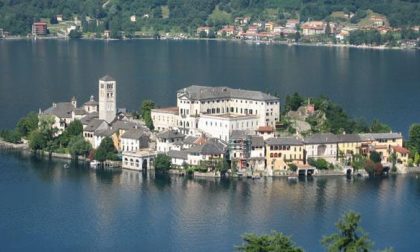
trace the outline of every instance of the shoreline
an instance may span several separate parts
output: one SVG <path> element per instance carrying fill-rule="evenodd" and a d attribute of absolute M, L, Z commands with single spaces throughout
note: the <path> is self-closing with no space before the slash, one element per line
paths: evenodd
<path fill-rule="evenodd" d="M 0 152 L 9 151 L 14 151 L 23 153 L 28 154 L 34 154 L 45 159 L 62 160 L 60 161 L 71 160 L 76 160 L 70 154 L 62 153 L 51 152 L 42 151 L 37 154 L 30 150 L 27 144 L 24 143 L 20 144 L 15 144 L 0 140 Z M 303 179 L 318 177 L 322 178 L 329 177 L 343 177 L 348 176 L 340 171 L 336 170 L 321 170 L 323 171 L 318 171 L 318 173 L 311 176 L 297 177 L 298 178 L 305 178 Z M 416 173 L 420 173 L 420 167 L 407 167 L 405 173 L 399 172 L 391 173 L 388 175 L 400 175 Z M 219 179 L 223 178 L 220 175 L 216 176 L 211 173 L 200 173 L 195 176 L 195 172 L 193 178 L 212 178 Z M 263 175 L 257 179 L 270 177 L 275 178 L 287 178 L 291 176 L 295 176 L 294 172 L 289 174 L 278 174 L 270 176 Z M 170 169 L 168 174 L 176 176 L 185 176 L 186 171 L 181 171 L 177 169 Z M 88 162 L 89 160 L 83 156 L 79 156 L 76 162 Z M 243 179 L 243 178 L 255 180 L 255 178 L 251 178 L 241 177 L 234 175 L 229 175 L 228 178 Z M 114 167 L 122 170 L 131 170 L 120 167 Z M 357 174 L 352 174 L 351 177 L 358 177 Z M 141 170 L 137 172 L 141 172 Z"/>
<path fill-rule="evenodd" d="M 273 45 L 296 46 L 325 47 L 328 48 L 351 48 L 360 49 L 383 50 L 392 50 L 409 51 L 413 51 L 420 50 L 420 47 L 388 47 L 384 45 L 379 46 L 361 45 L 346 44 L 342 44 L 320 43 L 321 42 L 313 43 L 297 42 L 290 43 L 286 41 L 259 41 L 239 39 L 210 38 L 193 38 L 195 37 L 187 38 L 165 37 L 164 38 L 156 39 L 152 37 L 144 37 L 140 38 L 120 39 L 87 38 L 80 38 L 80 40 L 89 41 L 102 41 L 106 42 L 113 41 L 131 41 L 140 40 L 177 41 L 219 41 L 239 43 L 244 43 L 252 45 Z M 38 37 L 35 39 L 31 37 L 26 37 L 17 36 L 13 37 L 0 38 L 0 41 L 27 41 L 48 40 L 67 41 L 72 39 L 65 37 Z"/>

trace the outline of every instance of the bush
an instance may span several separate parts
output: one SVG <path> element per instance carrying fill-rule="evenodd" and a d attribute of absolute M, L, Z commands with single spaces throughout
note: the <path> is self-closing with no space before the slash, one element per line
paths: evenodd
<path fill-rule="evenodd" d="M 156 172 L 161 173 L 166 173 L 170 170 L 171 166 L 171 158 L 165 154 L 158 154 L 155 160 L 155 168 Z"/>
<path fill-rule="evenodd" d="M 326 170 L 330 168 L 330 164 L 324 159 L 321 158 L 317 159 L 309 158 L 308 160 L 308 164 L 315 167 L 316 168 L 320 170 Z"/>
<path fill-rule="evenodd" d="M 16 144 L 19 143 L 21 143 L 21 137 L 22 137 L 20 133 L 16 130 L 3 130 L 0 132 L 0 136 L 4 141 Z"/>

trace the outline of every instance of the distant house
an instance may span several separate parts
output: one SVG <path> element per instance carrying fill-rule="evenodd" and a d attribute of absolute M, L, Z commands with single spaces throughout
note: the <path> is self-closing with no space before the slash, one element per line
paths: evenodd
<path fill-rule="evenodd" d="M 285 26 L 287 28 L 296 30 L 297 25 L 299 24 L 299 20 L 297 19 L 288 19 Z"/>
<path fill-rule="evenodd" d="M 56 18 L 58 22 L 62 22 L 63 20 L 63 15 L 56 15 Z"/>
<path fill-rule="evenodd" d="M 301 26 L 302 30 L 304 36 L 309 36 L 325 34 L 325 32 L 326 24 L 322 21 L 309 21 L 311 22 L 306 22 Z"/>
<path fill-rule="evenodd" d="M 133 15 L 131 16 L 130 17 L 130 21 L 132 22 L 136 22 L 136 17 L 137 16 Z"/>
<path fill-rule="evenodd" d="M 370 19 L 369 19 L 373 26 L 378 27 L 387 25 L 386 24 L 386 19 L 384 17 L 378 16 L 371 16 Z"/>
<path fill-rule="evenodd" d="M 222 36 L 224 35 L 228 37 L 234 36 L 236 33 L 236 31 L 235 26 L 227 25 L 225 26 L 217 32 L 217 35 L 221 37 Z"/>
<path fill-rule="evenodd" d="M 208 36 L 210 31 L 212 28 L 213 27 L 205 26 L 200 26 L 202 27 L 198 27 L 197 30 L 197 34 L 198 36 L 201 32 L 205 32 L 206 36 Z"/>
<path fill-rule="evenodd" d="M 157 151 L 161 153 L 166 153 L 173 149 L 176 149 L 175 145 L 178 143 L 183 143 L 181 142 L 185 139 L 185 135 L 177 131 L 177 130 L 176 130 L 171 129 L 164 131 L 157 134 Z"/>
<path fill-rule="evenodd" d="M 249 23 L 251 19 L 251 18 L 246 16 L 244 17 L 236 17 L 234 21 L 236 22 L 234 23 L 241 25 L 245 25 Z"/>
<path fill-rule="evenodd" d="M 338 153 L 338 144 L 339 140 L 337 136 L 331 133 L 325 133 L 321 134 L 314 134 L 305 138 L 304 141 L 306 153 L 306 162 L 309 158 L 318 159 L 322 158 L 326 160 L 327 162 L 334 163 L 336 162 Z"/>
<path fill-rule="evenodd" d="M 396 157 L 397 160 L 396 160 L 398 164 L 402 164 L 406 166 L 408 165 L 408 157 L 410 152 L 409 151 L 409 150 L 401 146 L 396 146 L 392 147 L 392 152 L 395 153 Z"/>
<path fill-rule="evenodd" d="M 35 36 L 40 36 L 47 35 L 47 23 L 43 22 L 35 22 L 37 23 L 33 23 L 32 28 L 32 35 Z"/>
<path fill-rule="evenodd" d="M 272 22 L 268 22 L 264 24 L 264 27 L 267 32 L 272 32 L 274 30 L 275 24 Z"/>

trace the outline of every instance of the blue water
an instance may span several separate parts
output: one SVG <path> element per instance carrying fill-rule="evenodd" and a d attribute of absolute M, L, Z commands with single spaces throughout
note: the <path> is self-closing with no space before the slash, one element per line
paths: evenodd
<path fill-rule="evenodd" d="M 295 184 L 289 184 L 286 179 L 234 180 L 192 179 L 177 177 L 156 178 L 152 175 L 126 171 L 93 171 L 81 165 L 72 164 L 68 169 L 63 168 L 63 162 L 47 160 L 20 153 L 0 152 L 0 243 L 3 251 L 20 250 L 44 251 L 48 250 L 171 251 L 232 251 L 235 245 L 241 244 L 241 235 L 246 232 L 265 233 L 276 230 L 292 235 L 297 244 L 309 251 L 323 251 L 319 241 L 321 237 L 334 231 L 334 224 L 345 211 L 354 210 L 362 214 L 362 225 L 375 243 L 377 248 L 393 247 L 397 251 L 416 251 L 420 244 L 417 234 L 420 226 L 420 180 L 414 175 L 404 175 L 382 179 L 350 180 L 340 177 L 322 178 L 300 181 Z"/>
<path fill-rule="evenodd" d="M 118 81 L 118 106 L 137 111 L 143 99 L 151 99 L 161 106 L 172 106 L 176 104 L 176 91 L 191 84 L 224 85 L 236 88 L 260 90 L 279 94 L 282 103 L 286 95 L 295 92 L 310 96 L 326 95 L 342 106 L 354 117 L 370 121 L 377 118 L 392 126 L 395 131 L 403 132 L 406 137 L 410 125 L 415 122 L 420 123 L 420 50 L 374 50 L 349 48 L 301 47 L 278 45 L 251 45 L 244 43 L 209 41 L 155 41 L 151 40 L 133 41 L 33 41 L 0 41 L 0 114 L 4 119 L 0 121 L 0 128 L 13 127 L 18 119 L 28 112 L 51 106 L 52 102 L 70 100 L 73 95 L 79 98 L 79 104 L 87 101 L 92 94 L 97 95 L 98 79 L 108 73 Z"/>

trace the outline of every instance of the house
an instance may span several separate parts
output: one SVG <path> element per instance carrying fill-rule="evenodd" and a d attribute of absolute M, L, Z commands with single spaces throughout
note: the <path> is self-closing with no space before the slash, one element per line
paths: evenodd
<path fill-rule="evenodd" d="M 56 15 L 56 18 L 58 22 L 62 22 L 63 20 L 63 15 Z"/>
<path fill-rule="evenodd" d="M 151 112 L 151 116 L 156 130 L 161 131 L 167 130 L 172 128 L 176 128 L 181 125 L 179 125 L 179 111 L 178 107 L 169 107 L 167 108 L 152 109 Z"/>
<path fill-rule="evenodd" d="M 141 149 L 150 147 L 149 146 L 149 135 L 142 129 L 137 128 L 133 128 L 126 131 L 121 135 L 121 150 L 124 151 L 128 151 L 135 152 Z"/>
<path fill-rule="evenodd" d="M 376 15 L 369 17 L 369 20 L 372 24 L 374 27 L 378 27 L 385 26 L 386 24 L 386 18 L 381 16 L 374 16 Z"/>
<path fill-rule="evenodd" d="M 203 136 L 203 141 L 196 144 L 188 150 L 187 160 L 188 164 L 198 166 L 204 166 L 210 168 L 215 168 L 216 163 L 224 160 L 227 149 L 227 145 L 218 139 L 214 138 L 208 138 Z"/>
<path fill-rule="evenodd" d="M 301 27 L 303 35 L 306 36 L 320 35 L 325 34 L 325 32 L 326 24 L 322 21 L 311 21 L 303 23 Z"/>
<path fill-rule="evenodd" d="M 167 154 L 171 159 L 171 163 L 172 165 L 180 168 L 184 167 L 184 165 L 187 165 L 188 159 L 188 151 L 184 150 L 169 150 Z"/>
<path fill-rule="evenodd" d="M 35 36 L 42 36 L 47 35 L 48 32 L 47 27 L 47 23 L 45 22 L 36 22 L 32 24 L 32 35 Z"/>
<path fill-rule="evenodd" d="M 288 170 L 290 164 L 305 164 L 305 158 L 304 143 L 301 139 L 294 137 L 285 137 L 283 138 L 270 138 L 266 140 L 266 147 L 265 145 L 266 153 L 266 162 L 267 168 L 271 169 L 274 173 Z"/>
<path fill-rule="evenodd" d="M 171 150 L 175 148 L 175 144 L 180 143 L 182 142 L 185 137 L 185 135 L 176 130 L 170 129 L 165 131 L 161 132 L 156 135 L 157 141 L 157 151 L 161 153 L 166 153 Z"/>
<path fill-rule="evenodd" d="M 392 152 L 392 147 L 403 147 L 403 138 L 401 133 L 389 132 L 391 133 L 372 133 L 360 134 L 360 136 L 366 139 L 367 143 L 362 146 L 362 151 L 365 155 L 369 155 L 370 151 L 375 151 L 380 154 L 383 162 L 387 162 Z"/>
<path fill-rule="evenodd" d="M 255 130 L 257 136 L 259 136 L 263 137 L 264 140 L 275 137 L 275 131 L 273 127 L 271 126 L 259 126 L 256 131 Z"/>
<path fill-rule="evenodd" d="M 299 24 L 299 20 L 297 19 L 288 19 L 286 22 L 285 28 L 286 26 L 286 28 L 296 30 L 296 29 Z"/>
<path fill-rule="evenodd" d="M 136 15 L 132 15 L 131 17 L 130 15 L 130 21 L 132 22 L 136 22 Z"/>
<path fill-rule="evenodd" d="M 235 170 L 242 171 L 248 169 L 248 162 L 250 158 L 251 154 L 251 147 L 252 143 L 251 138 L 247 131 L 241 130 L 234 130 L 230 136 L 228 145 L 229 149 L 229 159 L 231 162 L 231 167 L 237 169 Z"/>
<path fill-rule="evenodd" d="M 54 122 L 52 126 L 54 128 L 58 129 L 57 135 L 60 135 L 71 122 L 74 121 L 74 113 L 73 113 L 77 108 L 77 101 L 74 96 L 70 102 L 66 102 L 52 103 L 52 106 L 41 112 L 41 110 L 39 114 L 40 117 L 45 116 L 50 116 L 53 118 Z"/>
<path fill-rule="evenodd" d="M 363 145 L 368 143 L 369 142 L 369 138 L 361 136 L 362 135 L 356 134 L 343 134 L 341 135 L 337 135 L 338 141 L 338 157 L 342 159 L 350 160 L 351 159 L 353 155 L 362 154 L 362 147 Z"/>
<path fill-rule="evenodd" d="M 232 36 L 236 35 L 236 30 L 235 26 L 227 25 L 225 26 L 217 32 L 217 35 L 220 37 L 224 36 L 228 37 L 232 37 Z"/>
<path fill-rule="evenodd" d="M 264 138 L 260 136 L 251 135 L 251 148 L 250 155 L 248 163 L 251 168 L 251 170 L 260 171 L 264 171 L 265 169 L 265 145 Z"/>
<path fill-rule="evenodd" d="M 393 146 L 392 149 L 392 153 L 395 153 L 396 157 L 396 160 L 397 164 L 401 164 L 405 166 L 409 165 L 408 164 L 408 158 L 410 153 L 409 150 L 401 146 Z"/>
<path fill-rule="evenodd" d="M 304 140 L 305 149 L 306 153 L 306 161 L 311 158 L 314 159 L 324 159 L 330 163 L 335 163 L 337 159 L 338 151 L 337 147 L 338 145 L 338 140 L 337 136 L 331 133 L 323 133 L 321 134 L 314 134 L 307 137 Z"/>
<path fill-rule="evenodd" d="M 269 33 L 273 32 L 275 25 L 275 23 L 271 22 L 266 22 L 264 25 L 264 29 L 265 27 L 266 32 L 271 32 Z"/>
<path fill-rule="evenodd" d="M 237 24 L 242 25 L 246 25 L 250 22 L 251 18 L 247 16 L 243 17 L 236 17 L 234 21 Z"/>
<path fill-rule="evenodd" d="M 210 31 L 212 28 L 213 27 L 205 26 L 200 26 L 202 27 L 198 27 L 197 30 L 197 35 L 200 35 L 200 33 L 204 32 L 206 36 L 208 36 Z"/>
<path fill-rule="evenodd" d="M 143 149 L 135 152 L 123 152 L 122 155 L 122 168 L 127 169 L 139 171 L 150 169 L 152 168 L 154 161 L 156 157 L 156 153 L 154 151 L 147 149 Z"/>

